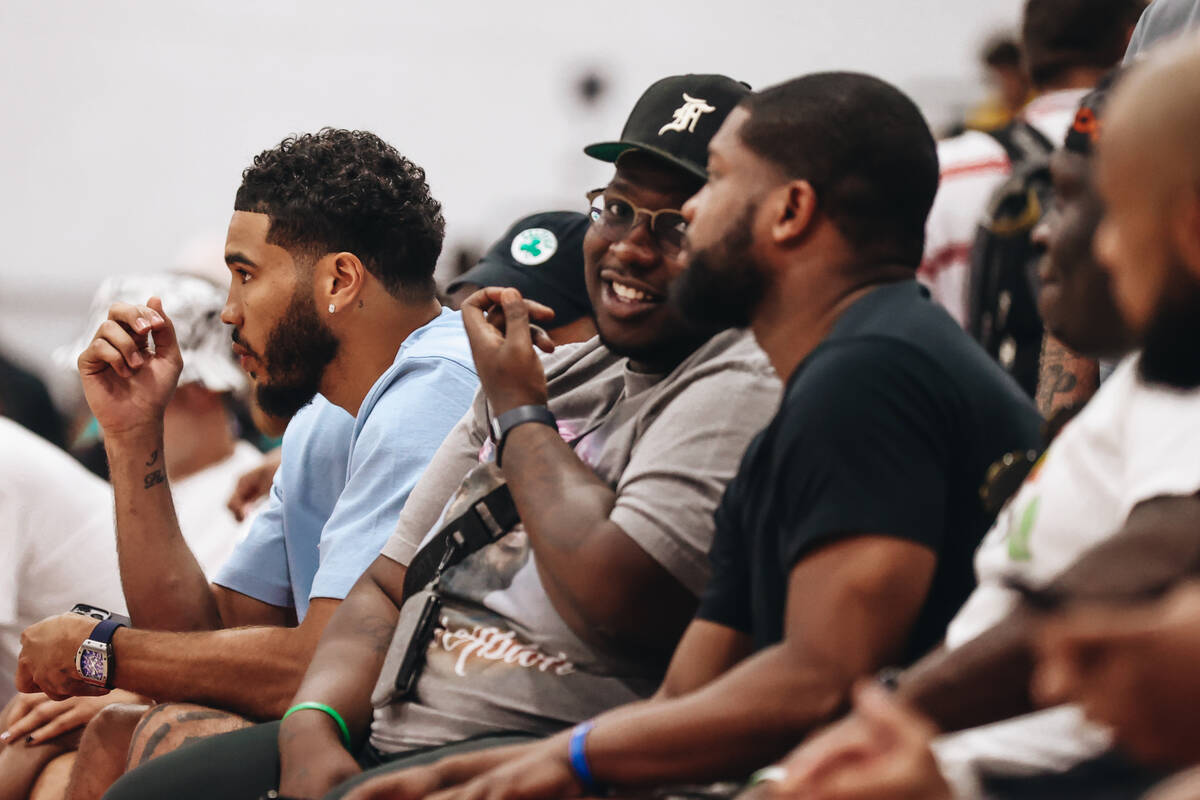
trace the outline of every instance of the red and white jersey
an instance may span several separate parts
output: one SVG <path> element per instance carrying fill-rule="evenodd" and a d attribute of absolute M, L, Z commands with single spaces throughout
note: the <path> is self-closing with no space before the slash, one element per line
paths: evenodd
<path fill-rule="evenodd" d="M 939 142 L 940 184 L 928 219 L 924 257 L 917 278 L 930 288 L 932 294 L 962 326 L 966 323 L 968 308 L 968 284 L 970 268 L 970 254 L 978 228 L 993 192 L 1011 172 L 1011 163 L 1003 146 L 992 136 L 978 131 L 969 131 Z M 1089 89 L 1054 91 L 1034 99 L 1022 112 L 1021 117 L 1057 146 L 1063 141 L 1081 100 Z"/>

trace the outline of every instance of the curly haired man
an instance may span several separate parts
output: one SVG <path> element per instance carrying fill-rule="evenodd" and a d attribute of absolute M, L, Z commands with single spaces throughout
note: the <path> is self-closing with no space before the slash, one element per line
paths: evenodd
<path fill-rule="evenodd" d="M 237 194 L 224 252 L 232 280 L 221 320 L 231 326 L 234 351 L 253 380 L 258 401 L 270 413 L 293 418 L 284 439 L 282 461 L 267 508 L 210 585 L 179 532 L 163 465 L 163 410 L 175 388 L 182 364 L 171 323 L 156 297 L 141 305 L 115 305 L 78 361 L 87 400 L 104 431 L 115 497 L 121 577 L 134 627 L 97 631 L 95 620 L 72 613 L 52 617 L 25 630 L 17 678 L 18 688 L 61 697 L 123 688 L 163 703 L 146 712 L 132 750 L 137 759 L 149 758 L 191 738 L 279 716 L 293 695 L 325 624 L 388 537 L 410 491 L 450 429 L 471 404 L 478 382 L 460 315 L 439 306 L 432 274 L 442 244 L 444 220 L 420 168 L 371 133 L 327 129 L 286 140 L 255 158 Z M 111 707 L 90 724 L 72 780 L 71 796 L 96 796 L 125 767 L 125 745 L 141 711 Z M 82 643 L 107 635 L 107 662 L 97 675 L 75 667 Z M 114 758 L 86 757 L 90 741 Z"/>

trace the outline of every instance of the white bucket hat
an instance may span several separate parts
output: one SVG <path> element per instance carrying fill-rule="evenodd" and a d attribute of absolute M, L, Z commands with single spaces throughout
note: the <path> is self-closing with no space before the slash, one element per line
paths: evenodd
<path fill-rule="evenodd" d="M 91 342 L 100 324 L 107 319 L 109 306 L 118 302 L 144 304 L 151 295 L 161 298 L 164 311 L 173 323 L 184 363 L 179 384 L 199 383 L 211 391 L 241 393 L 247 386 L 247 377 L 233 359 L 230 330 L 219 318 L 225 301 L 225 293 L 206 279 L 169 272 L 107 278 L 95 293 L 87 318 L 87 324 L 83 334 L 74 342 L 56 349 L 51 357 L 63 368 L 75 369 L 78 356 Z"/>

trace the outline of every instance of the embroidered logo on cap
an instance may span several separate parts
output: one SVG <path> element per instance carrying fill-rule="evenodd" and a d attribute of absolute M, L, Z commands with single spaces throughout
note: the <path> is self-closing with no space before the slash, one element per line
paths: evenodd
<path fill-rule="evenodd" d="M 512 241 L 510 251 L 514 260 L 526 266 L 534 266 L 542 264 L 549 260 L 556 252 L 558 244 L 556 236 L 552 231 L 542 228 L 530 228 L 522 231 L 516 235 Z"/>
<path fill-rule="evenodd" d="M 692 133 L 701 116 L 716 111 L 715 107 L 707 104 L 706 100 L 694 98 L 683 92 L 684 104 L 673 111 L 673 120 L 660 128 L 658 135 L 662 135 L 669 130 Z"/>

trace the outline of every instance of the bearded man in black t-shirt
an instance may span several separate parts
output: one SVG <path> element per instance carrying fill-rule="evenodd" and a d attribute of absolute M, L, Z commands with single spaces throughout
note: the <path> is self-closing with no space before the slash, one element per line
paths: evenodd
<path fill-rule="evenodd" d="M 674 299 L 694 320 L 750 328 L 788 388 L 780 412 L 751 446 L 718 511 L 712 578 L 697 615 L 678 646 L 663 685 L 654 698 L 615 709 L 560 735 L 533 744 L 451 759 L 395 777 L 390 789 L 399 795 L 466 783 L 454 797 L 534 798 L 592 796 L 611 787 L 622 793 L 656 785 L 739 777 L 768 762 L 844 706 L 852 682 L 888 664 L 906 663 L 933 645 L 972 586 L 971 555 L 990 522 L 979 495 L 988 467 L 1005 453 L 1038 445 L 1040 421 L 1028 398 L 914 281 L 938 174 L 935 142 L 915 105 L 896 88 L 866 75 L 831 73 L 800 78 L 753 95 L 732 112 L 709 145 L 708 184 L 684 206 L 690 267 L 672 289 Z"/>

